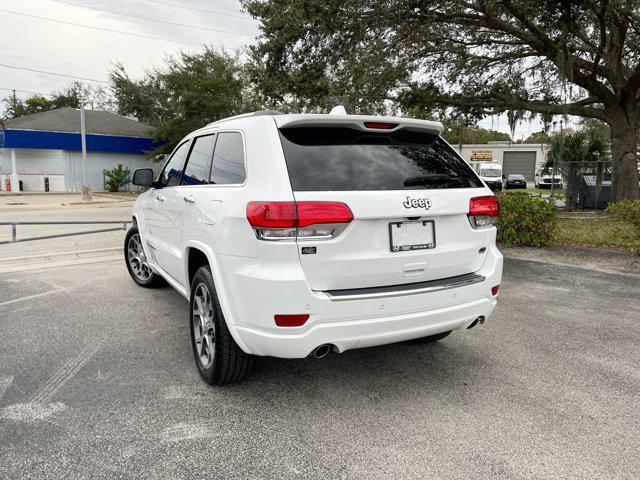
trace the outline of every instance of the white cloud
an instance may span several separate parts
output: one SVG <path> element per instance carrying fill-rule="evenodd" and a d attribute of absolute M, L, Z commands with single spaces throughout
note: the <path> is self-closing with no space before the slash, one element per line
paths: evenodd
<path fill-rule="evenodd" d="M 140 75 L 144 70 L 161 63 L 167 55 L 173 55 L 182 50 L 195 50 L 199 47 L 100 31 L 12 14 L 0 11 L 0 43 L 3 47 L 3 55 L 0 63 L 98 79 L 107 79 L 114 62 L 121 62 L 132 76 Z M 148 0 L 64 0 L 70 2 L 123 13 L 213 29 L 246 32 L 247 36 L 177 26 L 107 13 L 48 0 L 3 0 L 0 8 L 26 14 L 144 35 L 168 38 L 199 44 L 207 44 L 231 50 L 248 45 L 258 33 L 258 23 L 252 19 L 217 15 L 158 4 Z M 0 67 L 0 88 L 6 88 L 47 93 L 64 88 L 74 80 L 49 75 Z M 239 0 L 219 0 L 212 2 L 201 0 L 163 0 L 169 3 L 233 14 L 242 14 Z M 3 98 L 11 92 L 0 91 Z"/>

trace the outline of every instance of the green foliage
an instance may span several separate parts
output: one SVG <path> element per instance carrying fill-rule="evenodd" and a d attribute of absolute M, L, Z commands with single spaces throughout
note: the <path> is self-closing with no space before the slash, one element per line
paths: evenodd
<path fill-rule="evenodd" d="M 557 208 L 542 198 L 523 193 L 501 193 L 499 199 L 501 214 L 498 220 L 498 240 L 507 245 L 523 245 L 539 247 L 552 245 L 554 238 L 554 231 L 557 221 Z"/>
<path fill-rule="evenodd" d="M 612 203 L 607 207 L 606 211 L 615 219 L 629 223 L 637 229 L 640 235 L 640 200 L 630 201 L 632 200 L 623 200 L 615 203 Z"/>
<path fill-rule="evenodd" d="M 528 137 L 519 143 L 530 144 L 548 144 L 550 141 L 550 137 L 547 133 L 543 131 L 534 132 Z"/>
<path fill-rule="evenodd" d="M 51 96 L 45 97 L 41 95 L 35 94 L 24 100 L 11 96 L 4 98 L 5 111 L 4 118 L 15 118 L 27 115 L 65 107 L 78 108 L 84 107 L 99 108 L 103 108 L 108 102 L 106 92 L 100 87 L 93 87 L 85 85 L 79 82 L 74 82 L 66 89 L 58 92 L 54 92 Z"/>
<path fill-rule="evenodd" d="M 628 200 L 624 200 L 614 203 L 609 204 L 606 210 L 606 212 L 610 214 L 613 219 L 620 221 L 633 226 L 635 231 L 634 242 L 635 253 L 640 254 L 640 199 L 634 201 Z"/>
<path fill-rule="evenodd" d="M 259 109 L 249 85 L 244 68 L 238 56 L 207 48 L 203 51 L 195 53 L 182 53 L 166 60 L 164 67 L 150 70 L 139 81 L 130 78 L 121 64 L 110 75 L 119 114 L 133 116 L 155 127 L 155 140 L 163 144 L 153 153 L 158 154 L 169 153 L 186 134 L 219 119 Z"/>
<path fill-rule="evenodd" d="M 508 134 L 494 130 L 486 129 L 476 125 L 460 127 L 460 126 L 445 118 L 442 122 L 445 128 L 443 135 L 446 140 L 451 144 L 456 145 L 460 143 L 460 135 L 462 130 L 462 144 L 484 144 L 490 141 L 509 141 L 512 139 Z"/>
<path fill-rule="evenodd" d="M 131 170 L 119 163 L 115 168 L 111 170 L 106 169 L 102 170 L 105 177 L 105 186 L 106 190 L 112 192 L 116 192 L 122 187 L 130 183 L 131 181 Z"/>
<path fill-rule="evenodd" d="M 551 170 L 555 164 L 556 170 L 562 174 L 567 187 L 566 192 L 567 206 L 570 210 L 576 207 L 580 185 L 580 174 L 588 172 L 596 172 L 599 186 L 601 185 L 603 168 L 609 160 L 609 145 L 605 138 L 601 137 L 598 131 L 584 129 L 564 135 L 555 134 L 551 139 L 551 143 L 545 166 L 545 170 Z"/>

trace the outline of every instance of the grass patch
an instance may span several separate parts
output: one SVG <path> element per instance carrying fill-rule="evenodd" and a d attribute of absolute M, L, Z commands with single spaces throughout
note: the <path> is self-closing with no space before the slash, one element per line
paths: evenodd
<path fill-rule="evenodd" d="M 118 197 L 124 197 L 137 198 L 142 192 L 132 192 L 126 191 L 112 192 L 103 191 L 99 192 L 93 192 L 100 195 L 102 195 Z"/>
<path fill-rule="evenodd" d="M 637 250 L 640 246 L 640 240 L 637 236 L 635 230 L 632 225 L 615 220 L 609 217 L 591 218 L 566 218 L 560 217 L 557 221 L 557 226 L 554 236 L 557 243 L 597 246 L 619 247 Z"/>

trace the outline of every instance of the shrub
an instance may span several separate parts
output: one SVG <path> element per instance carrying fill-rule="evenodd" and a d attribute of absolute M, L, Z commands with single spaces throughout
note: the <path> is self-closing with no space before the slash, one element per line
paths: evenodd
<path fill-rule="evenodd" d="M 499 195 L 501 214 L 498 220 L 498 240 L 507 245 L 523 245 L 540 247 L 551 245 L 553 241 L 553 236 L 557 220 L 557 212 L 556 207 L 543 198 L 535 197 L 525 193 L 504 193 Z"/>
<path fill-rule="evenodd" d="M 113 170 L 104 169 L 103 173 L 106 178 L 105 183 L 105 187 L 108 191 L 113 192 L 117 192 L 119 188 L 125 186 L 131 182 L 131 170 L 125 167 L 121 164 L 118 164 Z"/>
<path fill-rule="evenodd" d="M 633 201 L 629 200 L 624 200 L 614 203 L 612 203 L 607 207 L 606 212 L 610 214 L 613 219 L 632 225 L 635 230 L 635 243 L 638 245 L 635 249 L 636 253 L 640 254 L 640 198 Z"/>

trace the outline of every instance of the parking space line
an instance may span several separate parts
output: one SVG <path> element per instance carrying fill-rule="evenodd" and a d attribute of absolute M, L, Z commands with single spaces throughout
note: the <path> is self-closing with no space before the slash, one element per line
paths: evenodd
<path fill-rule="evenodd" d="M 99 349 L 101 345 L 101 341 L 95 341 L 85 347 L 79 355 L 72 358 L 61 367 L 57 371 L 53 376 L 38 389 L 34 393 L 30 399 L 30 403 L 45 403 L 51 400 L 56 393 L 72 378 L 78 373 L 81 369 L 93 356 Z"/>
<path fill-rule="evenodd" d="M 41 297 L 65 291 L 65 289 L 56 289 L 58 290 L 54 290 L 41 293 L 15 299 L 8 301 L 7 301 L 0 303 L 0 306 L 4 306 L 19 302 Z"/>

